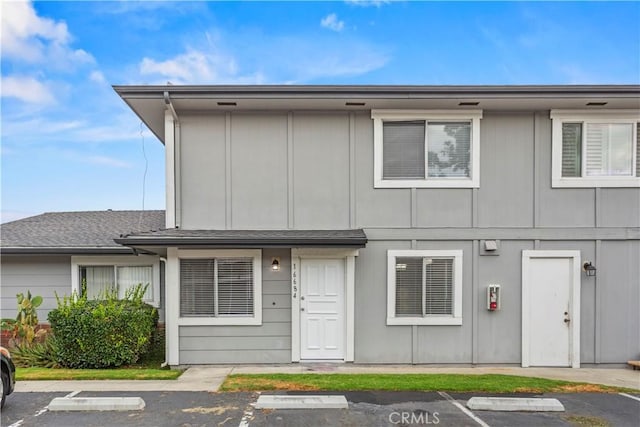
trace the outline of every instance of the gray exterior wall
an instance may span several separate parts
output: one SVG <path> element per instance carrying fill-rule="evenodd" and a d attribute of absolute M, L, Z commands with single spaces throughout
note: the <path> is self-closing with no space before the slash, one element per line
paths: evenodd
<path fill-rule="evenodd" d="M 50 310 L 57 308 L 55 293 L 61 296 L 71 294 L 71 256 L 19 256 L 3 255 L 0 267 L 0 275 L 1 291 L 0 295 L 2 318 L 15 318 L 17 314 L 17 305 L 16 294 L 21 293 L 26 294 L 29 290 L 33 296 L 38 295 L 43 297 L 43 303 L 37 310 L 40 322 L 47 322 L 47 316 Z"/>
<path fill-rule="evenodd" d="M 72 293 L 71 262 L 71 256 L 65 256 L 43 255 L 39 256 L 15 255 L 7 255 L 3 254 L 0 263 L 0 306 L 2 318 L 15 318 L 17 314 L 16 305 L 17 307 L 16 293 L 26 294 L 29 290 L 33 296 L 38 295 L 43 297 L 43 303 L 37 310 L 39 321 L 46 323 L 49 311 L 57 308 L 56 293 L 59 297 L 68 296 Z M 164 266 L 161 262 L 160 279 L 160 296 L 159 322 L 164 322 L 163 298 L 164 294 Z"/>
<path fill-rule="evenodd" d="M 373 127 L 369 112 L 269 112 L 181 115 L 177 196 L 179 225 L 184 229 L 329 229 L 364 228 L 370 240 L 356 261 L 355 361 L 365 363 L 521 363 L 521 269 L 522 249 L 563 249 L 580 250 L 583 261 L 592 261 L 598 268 L 597 277 L 581 276 L 581 363 L 621 363 L 640 354 L 640 279 L 640 188 L 551 188 L 551 122 L 548 111 L 502 112 L 485 110 L 481 122 L 480 189 L 373 189 Z M 386 326 L 386 250 L 407 249 L 460 249 L 464 250 L 463 326 Z M 290 360 L 290 318 L 287 286 L 275 290 L 265 274 L 263 327 L 189 327 L 180 329 L 181 363 L 285 362 Z M 485 288 L 490 282 L 502 284 L 502 310 L 490 314 L 485 308 Z M 501 239 L 499 256 L 481 256 L 480 239 Z"/>
<path fill-rule="evenodd" d="M 263 319 L 262 326 L 180 326 L 179 331 L 180 364 L 235 363 L 287 363 L 291 361 L 291 305 L 290 282 L 290 251 L 279 249 L 264 249 L 262 255 L 263 260 L 262 283 Z M 281 257 L 281 272 L 273 272 L 270 268 L 272 257 Z"/>

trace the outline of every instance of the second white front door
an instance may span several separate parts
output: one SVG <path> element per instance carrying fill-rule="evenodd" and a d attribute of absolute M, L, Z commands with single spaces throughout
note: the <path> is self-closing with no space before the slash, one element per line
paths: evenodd
<path fill-rule="evenodd" d="M 301 259 L 300 329 L 301 359 L 312 360 L 344 360 L 345 324 L 345 272 L 344 259 Z"/>

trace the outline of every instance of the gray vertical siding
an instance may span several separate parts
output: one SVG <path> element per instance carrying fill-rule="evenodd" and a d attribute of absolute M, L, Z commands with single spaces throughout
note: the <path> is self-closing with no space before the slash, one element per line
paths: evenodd
<path fill-rule="evenodd" d="M 179 327 L 180 364 L 231 363 L 286 363 L 291 361 L 291 310 L 290 277 L 290 249 L 265 249 L 262 254 L 263 276 L 262 291 L 263 321 L 261 326 L 183 326 Z M 273 272 L 270 268 L 273 257 L 280 257 L 281 267 L 280 272 Z"/>
<path fill-rule="evenodd" d="M 596 278 L 597 294 L 600 300 L 600 310 L 597 314 L 600 324 L 597 350 L 600 356 L 599 363 L 619 363 L 631 359 L 637 360 L 640 355 L 640 311 L 638 307 L 640 300 L 640 242 L 602 241 L 600 257 L 595 264 L 598 269 Z"/>
<path fill-rule="evenodd" d="M 331 114 L 294 113 L 293 121 L 294 162 L 293 166 L 294 180 L 294 220 L 295 228 L 306 229 L 343 229 L 349 227 L 349 119 L 347 113 Z"/>
<path fill-rule="evenodd" d="M 26 294 L 29 290 L 33 296 L 38 295 L 43 297 L 43 303 L 37 310 L 40 322 L 46 322 L 49 311 L 57 307 L 55 296 L 56 292 L 60 297 L 71 294 L 71 269 L 70 256 L 21 256 L 3 255 L 1 261 L 0 276 L 1 290 L 0 295 L 2 318 L 13 318 L 17 315 L 16 304 L 16 293 Z"/>
<path fill-rule="evenodd" d="M 235 114 L 231 120 L 231 179 L 232 227 L 236 229 L 258 229 L 267 228 L 282 229 L 287 228 L 287 114 Z"/>
<path fill-rule="evenodd" d="M 225 228 L 226 212 L 225 166 L 226 162 L 225 139 L 226 131 L 224 115 L 188 116 L 181 117 L 180 150 L 180 157 L 183 166 L 179 168 L 181 188 L 180 186 L 182 228 L 191 229 Z"/>
<path fill-rule="evenodd" d="M 486 112 L 481 121 L 481 142 L 480 187 L 478 191 L 478 211 L 480 227 L 533 227 L 533 133 L 534 121 L 532 113 L 500 113 Z"/>
<path fill-rule="evenodd" d="M 640 355 L 639 280 L 640 241 L 637 237 L 640 224 L 640 188 L 551 188 L 551 122 L 548 111 L 503 112 L 485 111 L 481 120 L 480 189 L 373 189 L 373 127 L 369 112 L 283 112 L 229 113 L 225 115 L 185 116 L 182 120 L 182 227 L 188 229 L 253 228 L 340 229 L 358 226 L 385 238 L 371 239 L 356 259 L 355 362 L 368 363 L 521 363 L 521 251 L 533 249 L 579 249 L 583 260 L 592 260 L 599 270 L 596 278 L 581 277 L 581 359 L 583 363 L 620 363 Z M 464 254 L 463 326 L 386 326 L 386 254 L 389 249 L 412 249 L 462 249 Z M 291 335 L 288 279 L 269 278 L 270 271 L 265 271 L 263 327 L 184 327 L 180 329 L 181 363 L 289 362 Z M 591 231 L 606 226 L 617 238 L 570 240 L 541 238 L 540 228 L 555 228 L 560 233 L 578 227 Z M 502 240 L 499 256 L 480 255 L 478 232 L 519 229 L 519 236 Z M 485 287 L 493 282 L 502 285 L 502 309 L 496 313 L 486 311 Z M 438 240 L 410 239 L 406 233 L 428 229 L 442 230 Z M 447 238 L 463 227 L 468 236 Z M 264 249 L 265 267 L 270 263 L 271 250 Z M 288 251 L 282 265 L 288 270 Z"/>

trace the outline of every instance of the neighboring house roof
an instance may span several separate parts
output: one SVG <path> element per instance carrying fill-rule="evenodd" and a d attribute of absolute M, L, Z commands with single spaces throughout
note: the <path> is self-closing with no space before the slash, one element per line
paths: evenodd
<path fill-rule="evenodd" d="M 120 96 L 160 140 L 164 142 L 164 114 L 168 107 L 179 116 L 188 111 L 211 111 L 221 113 L 232 111 L 278 110 L 283 111 L 304 110 L 351 111 L 369 111 L 373 109 L 463 109 L 476 108 L 485 111 L 534 111 L 538 110 L 599 108 L 610 109 L 637 109 L 639 105 L 640 85 L 479 85 L 475 86 L 435 85 L 390 86 L 385 85 L 184 85 L 155 86 L 151 85 L 113 86 Z"/>
<path fill-rule="evenodd" d="M 7 223 L 0 225 L 0 249 L 3 254 L 47 254 L 106 253 L 116 254 L 120 253 L 131 254 L 132 249 L 121 246 L 114 242 L 114 238 L 137 231 L 145 231 L 159 229 L 165 226 L 164 211 L 160 210 L 141 211 L 137 210 L 118 211 L 114 210 L 105 211 L 59 212 L 51 212 Z"/>
<path fill-rule="evenodd" d="M 233 247 L 237 248 L 258 247 L 301 247 L 305 246 L 322 247 L 364 247 L 367 242 L 367 237 L 362 229 L 334 230 L 193 230 L 168 229 L 134 234 L 115 239 L 119 243 L 130 246 L 141 247 L 176 246 L 192 247 L 196 246 L 205 247 Z"/>

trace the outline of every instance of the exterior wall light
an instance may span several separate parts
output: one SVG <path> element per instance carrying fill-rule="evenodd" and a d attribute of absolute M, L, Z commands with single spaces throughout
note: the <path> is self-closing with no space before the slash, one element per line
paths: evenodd
<path fill-rule="evenodd" d="M 596 272 L 597 270 L 595 266 L 593 266 L 591 262 L 586 262 L 585 264 L 584 262 L 583 268 L 587 276 L 591 277 L 592 276 L 596 276 Z"/>
<path fill-rule="evenodd" d="M 275 257 L 272 259 L 271 270 L 275 272 L 280 271 L 280 259 L 279 257 Z"/>

